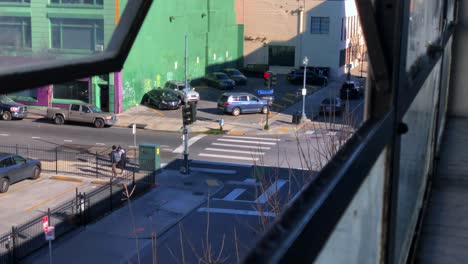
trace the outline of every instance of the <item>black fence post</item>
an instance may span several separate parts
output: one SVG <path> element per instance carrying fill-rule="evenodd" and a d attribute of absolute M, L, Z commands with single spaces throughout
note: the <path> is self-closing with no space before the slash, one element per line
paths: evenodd
<path fill-rule="evenodd" d="M 96 150 L 96 157 L 95 155 L 96 165 L 96 177 L 97 179 L 99 177 L 99 173 L 98 169 L 99 171 L 98 166 L 98 153 Z"/>
<path fill-rule="evenodd" d="M 84 192 L 81 198 L 80 204 L 81 212 L 82 224 L 83 226 L 86 225 L 87 221 L 87 209 L 89 208 L 86 208 L 86 193 Z"/>
<path fill-rule="evenodd" d="M 16 227 L 14 226 L 12 226 L 12 231 L 11 235 L 12 239 L 12 259 L 13 263 L 17 263 L 17 258 L 16 253 L 17 247 L 17 243 L 16 239 L 17 235 Z"/>
<path fill-rule="evenodd" d="M 18 144 L 16 144 L 16 155 L 18 155 Z"/>
<path fill-rule="evenodd" d="M 51 216 L 50 209 L 49 207 L 47 212 L 48 220 L 48 226 L 51 226 Z"/>
<path fill-rule="evenodd" d="M 57 175 L 58 173 L 58 146 L 56 146 L 55 151 L 55 157 L 56 167 L 55 169 Z"/>
<path fill-rule="evenodd" d="M 110 194 L 109 198 L 110 204 L 110 209 L 111 213 L 113 211 L 112 200 L 112 177 L 108 179 L 110 179 L 109 187 L 110 185 L 109 189 L 110 187 Z"/>
<path fill-rule="evenodd" d="M 133 168 L 132 171 L 132 184 L 134 187 L 135 183 L 135 168 Z"/>
<path fill-rule="evenodd" d="M 30 158 L 29 151 L 29 146 L 31 145 L 27 144 L 27 156 L 26 154 L 27 158 Z"/>

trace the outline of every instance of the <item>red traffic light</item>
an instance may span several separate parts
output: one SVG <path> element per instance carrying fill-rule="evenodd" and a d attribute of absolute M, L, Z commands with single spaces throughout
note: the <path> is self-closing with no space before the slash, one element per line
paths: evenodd
<path fill-rule="evenodd" d="M 270 75 L 270 72 L 266 71 L 268 72 L 265 72 L 263 76 L 265 80 L 266 79 L 269 79 Z"/>

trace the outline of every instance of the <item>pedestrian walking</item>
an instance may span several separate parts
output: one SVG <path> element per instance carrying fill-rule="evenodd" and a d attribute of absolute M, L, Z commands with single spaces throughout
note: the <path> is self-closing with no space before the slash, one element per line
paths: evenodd
<path fill-rule="evenodd" d="M 110 154 L 111 161 L 112 167 L 112 176 L 115 177 L 117 176 L 117 166 L 120 160 L 120 157 L 118 151 L 117 153 L 117 148 L 114 144 L 112 147 L 112 150 Z"/>
<path fill-rule="evenodd" d="M 123 174 L 123 172 L 126 167 L 126 151 L 119 145 L 117 148 L 117 152 L 119 156 L 119 163 L 118 163 L 121 170 L 120 174 Z"/>

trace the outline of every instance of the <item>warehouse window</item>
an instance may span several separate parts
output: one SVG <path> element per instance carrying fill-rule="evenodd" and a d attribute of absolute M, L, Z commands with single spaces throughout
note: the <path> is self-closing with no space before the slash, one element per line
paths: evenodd
<path fill-rule="evenodd" d="M 96 47 L 104 44 L 103 20 L 95 19 L 79 19 L 57 18 L 51 18 L 51 47 L 57 49 L 67 49 L 86 50 L 95 51 Z"/>
<path fill-rule="evenodd" d="M 54 84 L 53 87 L 53 94 L 55 99 L 59 99 L 80 100 L 86 103 L 88 100 L 89 88 L 89 84 L 88 82 L 78 81 L 73 81 L 71 82 L 64 83 L 58 84 Z"/>
<path fill-rule="evenodd" d="M 311 34 L 328 34 L 329 32 L 329 17 L 311 17 Z"/>
<path fill-rule="evenodd" d="M 294 66 L 295 58 L 295 47 L 291 46 L 275 46 L 271 45 L 270 47 L 269 45 L 269 65 L 278 66 L 289 66 L 293 67 Z"/>
<path fill-rule="evenodd" d="M 51 3 L 54 4 L 62 4 L 66 5 L 70 4 L 85 5 L 103 5 L 103 0 L 51 0 Z"/>
<path fill-rule="evenodd" d="M 0 46 L 6 47 L 25 48 L 31 48 L 31 25 L 29 17 L 0 17 Z"/>

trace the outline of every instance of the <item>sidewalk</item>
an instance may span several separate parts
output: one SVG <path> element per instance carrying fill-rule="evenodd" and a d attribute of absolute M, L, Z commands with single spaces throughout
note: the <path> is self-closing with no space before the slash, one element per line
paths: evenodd
<path fill-rule="evenodd" d="M 131 209 L 127 204 L 97 222 L 69 234 L 53 244 L 53 263 L 79 264 L 84 263 L 122 263 L 137 253 L 135 233 L 138 237 L 138 248 L 142 249 L 152 243 L 151 237 L 153 233 L 159 237 L 176 224 L 185 216 L 205 202 L 208 192 L 212 195 L 222 188 L 222 183 L 202 174 L 194 172 L 189 176 L 183 175 L 176 171 L 164 171 L 158 175 L 158 182 L 160 186 L 138 198 L 131 200 Z M 21 263 L 49 263 L 48 247 L 45 247 L 27 258 Z"/>

